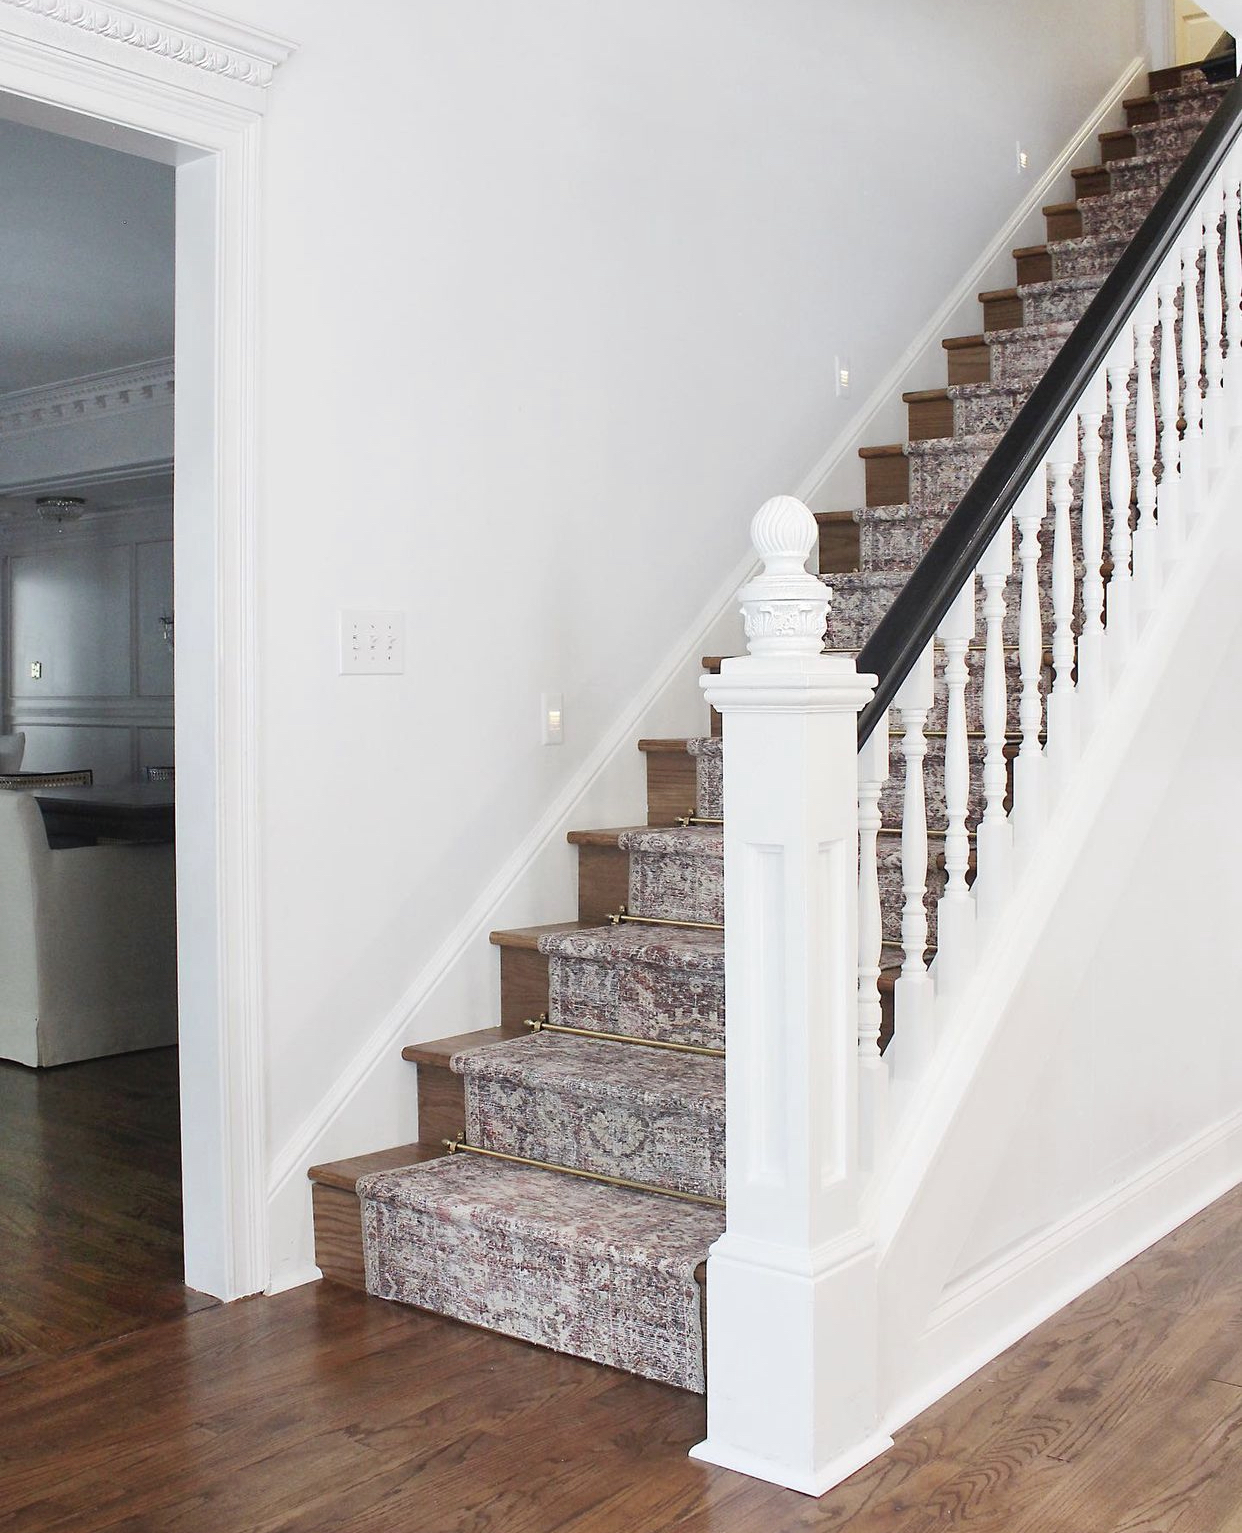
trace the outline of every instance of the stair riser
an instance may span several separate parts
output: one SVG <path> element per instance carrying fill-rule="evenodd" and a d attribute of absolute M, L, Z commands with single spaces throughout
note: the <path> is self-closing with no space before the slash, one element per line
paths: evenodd
<path fill-rule="evenodd" d="M 1129 198 L 1103 197 L 1085 199 L 1079 204 L 1083 236 L 1119 237 L 1128 240 L 1132 237 L 1154 204 L 1158 193 L 1156 188 L 1147 188 Z"/>
<path fill-rule="evenodd" d="M 1110 274 L 1125 246 L 1125 240 L 1113 240 L 1100 244 L 1071 240 L 1051 242 L 1049 246 L 1053 280 L 1091 277 L 1101 281 Z"/>
<path fill-rule="evenodd" d="M 723 791 L 723 756 L 721 750 L 710 753 L 703 753 L 696 756 L 697 813 L 706 818 L 718 818 L 722 817 Z"/>
<path fill-rule="evenodd" d="M 507 1335 L 700 1393 L 704 1388 L 699 1294 L 694 1282 L 680 1283 L 646 1265 L 570 1250 L 522 1231 L 439 1217 L 435 1210 L 400 1208 L 368 1199 L 362 1204 L 369 1293 L 416 1306 Z"/>
<path fill-rule="evenodd" d="M 562 1085 L 546 1087 L 489 1076 L 485 1079 L 466 1078 L 466 1120 L 468 1141 L 481 1147 L 669 1189 L 715 1197 L 724 1196 L 724 1102 L 713 1109 L 706 1104 L 654 1104 L 637 1094 L 630 1098 L 573 1092 Z"/>
<path fill-rule="evenodd" d="M 988 337 L 991 382 L 999 385 L 1030 388 L 1041 378 L 1065 341 L 1064 335 L 1042 335 L 1038 333 L 1026 333 L 1015 336 Z"/>
<path fill-rule="evenodd" d="M 1151 123 L 1140 125 L 1134 130 L 1135 154 L 1140 157 L 1155 157 L 1165 162 L 1164 172 L 1166 180 L 1186 156 L 1210 119 L 1210 115 L 1198 115 L 1163 118 Z"/>
<path fill-rule="evenodd" d="M 557 1025 L 713 1048 L 724 1047 L 724 985 L 722 972 L 692 971 L 621 961 L 608 962 L 553 955 L 549 961 L 548 1019 Z"/>
<path fill-rule="evenodd" d="M 669 851 L 649 853 L 631 851 L 628 908 L 631 913 L 668 920 L 718 923 L 724 920 L 723 861 L 721 857 L 687 855 Z"/>

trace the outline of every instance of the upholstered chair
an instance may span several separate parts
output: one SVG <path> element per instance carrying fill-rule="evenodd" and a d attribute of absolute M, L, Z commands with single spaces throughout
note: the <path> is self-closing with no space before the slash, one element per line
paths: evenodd
<path fill-rule="evenodd" d="M 30 793 L 0 793 L 0 1057 L 33 1066 L 46 1066 L 175 1043 L 177 1030 L 174 848 L 170 845 L 107 845 L 50 851 L 37 801 Z"/>

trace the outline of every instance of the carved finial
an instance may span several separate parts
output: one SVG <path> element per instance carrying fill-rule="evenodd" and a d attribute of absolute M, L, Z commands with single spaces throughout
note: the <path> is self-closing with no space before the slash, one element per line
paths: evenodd
<path fill-rule="evenodd" d="M 831 594 L 829 588 L 806 569 L 806 561 L 818 538 L 818 524 L 809 509 L 793 496 L 778 496 L 764 503 L 752 520 L 750 538 L 765 568 L 739 592 L 749 649 L 755 655 L 818 654 L 822 649 Z"/>

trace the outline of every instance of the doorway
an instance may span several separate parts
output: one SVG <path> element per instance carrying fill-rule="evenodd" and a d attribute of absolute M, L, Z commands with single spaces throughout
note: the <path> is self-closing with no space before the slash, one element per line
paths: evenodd
<path fill-rule="evenodd" d="M 259 39 L 265 58 L 246 53 L 251 34 L 231 23 L 226 46 L 203 36 L 212 18 L 186 7 L 184 30 L 174 26 L 183 8 L 169 0 L 158 23 L 96 35 L 88 8 L 65 21 L 7 7 L 0 34 L 0 118 L 171 166 L 175 177 L 176 488 L 174 526 L 178 989 L 185 1282 L 194 1289 L 225 1300 L 262 1290 L 268 1277 L 259 959 L 254 557 L 258 126 L 264 86 L 288 48 L 275 39 Z"/>

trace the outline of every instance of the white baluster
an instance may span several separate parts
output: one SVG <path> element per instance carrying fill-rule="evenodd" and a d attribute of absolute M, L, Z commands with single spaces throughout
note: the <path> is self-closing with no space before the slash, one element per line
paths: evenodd
<path fill-rule="evenodd" d="M 859 752 L 859 904 L 858 1041 L 859 1063 L 859 1142 L 860 1170 L 872 1171 L 883 1149 L 887 1128 L 888 1067 L 880 1052 L 882 1012 L 879 990 L 882 952 L 882 913 L 877 861 L 878 833 L 883 822 L 879 808 L 882 788 L 889 775 L 889 714 L 886 709 Z"/>
<path fill-rule="evenodd" d="M 901 933 L 904 956 L 902 970 L 895 984 L 894 1017 L 894 1070 L 905 1078 L 919 1071 L 934 1049 L 934 993 L 925 957 L 928 937 L 928 924 L 925 900 L 928 874 L 928 846 L 924 764 L 926 750 L 925 725 L 934 697 L 934 649 L 930 643 L 898 691 L 894 704 L 903 734 L 904 784 L 901 850 L 903 899 Z"/>
<path fill-rule="evenodd" d="M 1180 439 L 1178 429 L 1180 406 L 1179 364 L 1176 340 L 1177 296 L 1180 285 L 1180 258 L 1175 254 L 1161 271 L 1158 281 L 1160 337 L 1159 366 L 1160 441 L 1161 472 L 1157 495 L 1159 541 L 1161 546 L 1161 562 L 1174 563 L 1180 556 L 1184 540 L 1180 504 Z"/>
<path fill-rule="evenodd" d="M 946 839 L 945 844 L 946 889 L 938 905 L 936 985 L 938 1002 L 960 995 L 974 964 L 975 906 L 967 882 L 970 860 L 968 821 L 970 777 L 966 691 L 969 681 L 968 650 L 975 631 L 975 585 L 973 571 L 941 623 L 939 634 L 944 646 L 947 702 L 945 756 Z"/>
<path fill-rule="evenodd" d="M 1242 421 L 1242 294 L 1242 235 L 1239 230 L 1240 197 L 1239 176 L 1242 159 L 1236 153 L 1227 161 L 1225 189 L 1225 328 L 1227 343 L 1225 388 L 1227 404 L 1226 413 L 1231 433 Z"/>
<path fill-rule="evenodd" d="M 1079 723 L 1085 735 L 1097 719 L 1104 700 L 1104 630 L 1103 617 L 1105 596 L 1102 569 L 1104 550 L 1104 519 L 1100 461 L 1102 450 L 1101 425 L 1107 401 L 1107 378 L 1102 368 L 1085 391 L 1081 415 L 1083 471 L 1082 536 L 1084 571 L 1082 591 L 1082 625 L 1078 643 L 1077 680 Z"/>
<path fill-rule="evenodd" d="M 1140 622 L 1154 609 L 1158 598 L 1160 578 L 1155 517 L 1156 503 L 1155 453 L 1156 441 L 1155 405 L 1152 380 L 1153 338 L 1157 313 L 1157 294 L 1150 288 L 1138 303 L 1135 319 L 1135 448 L 1137 463 L 1136 497 L 1138 516 L 1133 538 L 1133 573 L 1136 611 Z"/>
<path fill-rule="evenodd" d="M 1190 218 L 1184 230 L 1180 246 L 1182 265 L 1182 353 L 1183 395 L 1182 414 L 1184 422 L 1181 455 L 1181 500 L 1184 524 L 1188 527 L 1198 513 L 1200 501 L 1199 469 L 1202 416 L 1201 367 L 1201 341 L 1198 292 L 1198 264 L 1202 243 L 1202 219 L 1197 214 Z"/>
<path fill-rule="evenodd" d="M 1058 434 L 1047 461 L 1054 514 L 1052 588 L 1054 627 L 1052 652 L 1055 675 L 1047 706 L 1047 754 L 1053 793 L 1063 790 L 1077 752 L 1074 685 L 1075 639 L 1073 627 L 1075 600 L 1075 560 L 1071 515 L 1073 471 L 1078 459 L 1078 414 L 1074 410 Z"/>
<path fill-rule="evenodd" d="M 1021 493 L 1014 511 L 1019 534 L 1018 560 L 1020 569 L 1019 654 L 1021 686 L 1019 718 L 1021 741 L 1014 771 L 1013 817 L 1016 849 L 1028 849 L 1043 818 L 1044 767 L 1045 762 L 1040 740 L 1043 712 L 1041 688 L 1043 649 L 1043 631 L 1038 570 L 1040 555 L 1039 530 L 1047 509 L 1046 465 L 1040 464 Z"/>
<path fill-rule="evenodd" d="M 1007 517 L 980 560 L 978 571 L 984 590 L 985 651 L 983 684 L 984 772 L 984 810 L 976 838 L 977 875 L 975 885 L 978 925 L 983 928 L 997 917 L 1010 892 L 1012 875 L 1012 833 L 1004 805 L 1009 781 L 1005 753 L 1008 717 L 1008 691 L 1004 640 L 1005 584 L 1013 569 L 1013 517 Z"/>
<path fill-rule="evenodd" d="M 1223 187 L 1221 178 L 1217 176 L 1204 199 L 1202 212 L 1204 233 L 1204 369 L 1206 381 L 1203 410 L 1203 463 L 1205 475 L 1215 473 L 1224 461 L 1226 443 L 1223 431 L 1223 399 L 1222 395 L 1223 369 L 1222 334 L 1224 321 L 1220 265 L 1220 223 L 1222 208 Z"/>
<path fill-rule="evenodd" d="M 1120 668 L 1129 652 L 1134 638 L 1133 590 L 1131 570 L 1131 535 L 1130 526 L 1132 479 L 1128 421 L 1129 379 L 1133 361 L 1133 331 L 1127 323 L 1110 353 L 1107 364 L 1111 426 L 1109 493 L 1111 524 L 1110 553 L 1111 571 L 1107 594 L 1107 635 L 1111 664 Z"/>

